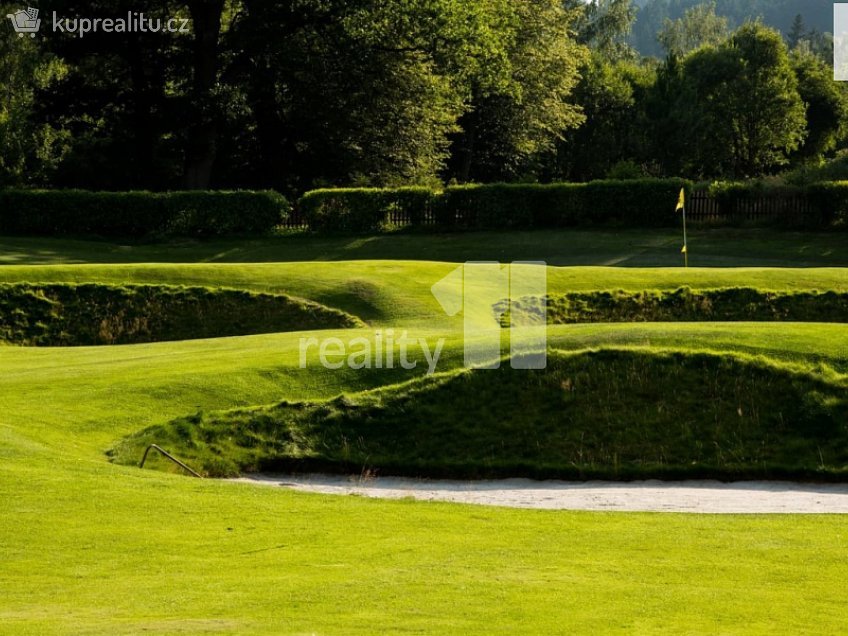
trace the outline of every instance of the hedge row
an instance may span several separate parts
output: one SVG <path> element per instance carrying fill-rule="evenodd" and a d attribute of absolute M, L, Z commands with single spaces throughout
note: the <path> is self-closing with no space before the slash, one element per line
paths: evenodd
<path fill-rule="evenodd" d="M 628 181 L 599 181 L 587 183 L 467 185 L 447 187 L 442 193 L 425 188 L 374 189 L 365 188 L 320 190 L 307 193 L 299 200 L 299 207 L 310 229 L 321 232 L 365 232 L 378 231 L 392 225 L 422 226 L 435 225 L 442 228 L 486 229 L 535 228 L 605 225 L 652 227 L 671 226 L 679 222 L 673 211 L 681 187 L 690 188 L 690 182 L 677 179 L 647 179 Z"/>
<path fill-rule="evenodd" d="M 359 233 L 379 231 L 390 225 L 406 225 L 419 226 L 433 222 L 433 212 L 438 196 L 436 192 L 424 187 L 404 187 L 393 189 L 354 188 L 324 189 L 307 192 L 298 202 L 299 210 L 311 230 L 321 232 L 348 232 Z"/>
<path fill-rule="evenodd" d="M 812 229 L 845 228 L 848 224 L 848 182 L 825 182 L 802 186 L 778 184 L 774 185 L 756 181 L 747 183 L 716 183 L 709 186 L 706 191 L 717 203 L 719 218 L 727 225 L 749 224 Z"/>
<path fill-rule="evenodd" d="M 822 226 L 843 229 L 848 228 L 848 180 L 838 182 L 826 182 L 809 185 L 806 190 L 811 203 L 820 213 Z"/>
<path fill-rule="evenodd" d="M 311 230 L 324 233 L 368 233 L 399 226 L 445 229 L 520 229 L 589 226 L 672 227 L 680 222 L 673 209 L 681 187 L 692 193 L 692 183 L 678 179 L 646 179 L 581 183 L 462 185 L 436 191 L 422 186 L 390 189 L 360 188 L 325 189 L 308 192 L 297 202 L 300 214 Z M 275 192 L 95 192 L 75 190 L 6 190 L 0 190 L 0 234 L 65 235 L 117 237 L 246 235 L 265 233 L 284 223 L 291 209 L 285 197 Z M 802 188 L 765 186 L 761 184 L 716 184 L 708 189 L 716 203 L 707 219 L 693 214 L 690 220 L 726 224 L 777 225 L 810 228 L 848 228 L 848 181 L 816 184 Z"/>
<path fill-rule="evenodd" d="M 155 193 L 141 191 L 123 192 L 97 192 L 78 190 L 30 190 L 0 189 L 0 233 L 55 236 L 64 235 L 92 235 L 114 237 L 172 236 L 213 236 L 264 233 L 283 223 L 291 208 L 284 196 L 272 191 L 194 191 Z"/>

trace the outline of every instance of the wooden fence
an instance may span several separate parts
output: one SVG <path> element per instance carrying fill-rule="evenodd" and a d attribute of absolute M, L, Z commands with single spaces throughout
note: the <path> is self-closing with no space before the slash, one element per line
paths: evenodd
<path fill-rule="evenodd" d="M 731 200 L 722 201 L 705 191 L 695 191 L 689 197 L 686 208 L 687 218 L 696 223 L 707 225 L 769 225 L 792 226 L 815 225 L 820 212 L 807 196 L 783 193 L 766 195 L 755 197 L 738 197 Z"/>

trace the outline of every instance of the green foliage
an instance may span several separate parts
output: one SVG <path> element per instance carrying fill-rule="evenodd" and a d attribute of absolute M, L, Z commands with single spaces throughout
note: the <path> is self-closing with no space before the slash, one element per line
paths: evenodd
<path fill-rule="evenodd" d="M 0 91 L 0 186 L 43 185 L 49 181 L 67 149 L 69 142 L 68 131 L 57 130 L 47 124 L 36 120 L 39 92 L 49 89 L 66 74 L 67 68 L 57 56 L 43 50 L 39 42 L 30 38 L 19 38 L 11 28 L 4 28 L 0 33 L 0 77 L 3 85 Z M 9 25 L 6 16 L 20 9 L 19 5 L 2 2 L 0 6 L 0 17 Z"/>
<path fill-rule="evenodd" d="M 46 235 L 50 236 L 91 235 L 114 237 L 173 236 L 213 236 L 267 233 L 283 221 L 290 210 L 286 199 L 276 192 L 212 191 L 152 193 L 148 192 L 97 192 L 78 190 L 36 190 L 4 189 L 0 192 L 0 232 L 7 234 Z"/>
<path fill-rule="evenodd" d="M 19 284 L 15 285 L 3 284 L 0 288 L 0 342 L 35 346 L 74 346 L 128 344 L 174 340 L 196 339 L 315 329 L 356 327 L 364 324 L 349 314 L 316 303 L 279 295 L 262 294 L 236 290 L 146 285 L 140 286 L 115 286 L 95 284 Z"/>
<path fill-rule="evenodd" d="M 814 205 L 821 212 L 823 224 L 841 229 L 848 229 L 848 181 L 814 183 L 806 189 Z"/>
<path fill-rule="evenodd" d="M 646 177 L 644 168 L 632 160 L 624 160 L 616 163 L 611 167 L 607 175 L 607 179 L 614 180 L 629 180 L 640 179 Z"/>
<path fill-rule="evenodd" d="M 464 370 L 413 381 L 403 385 L 318 403 L 288 402 L 265 408 L 193 416 L 140 432 L 116 446 L 117 460 L 133 464 L 144 446 L 158 439 L 210 474 L 230 476 L 242 472 L 320 468 L 359 473 L 363 468 L 388 474 L 477 477 L 508 476 L 626 479 L 656 477 L 667 478 L 842 477 L 848 469 L 848 406 L 844 386 L 762 360 L 726 355 L 653 351 L 604 350 L 571 354 L 552 352 L 544 371 L 515 370 L 506 364 L 494 371 Z"/>
<path fill-rule="evenodd" d="M 596 52 L 581 69 L 581 79 L 575 90 L 574 99 L 582 108 L 586 121 L 581 127 L 567 132 L 557 147 L 549 172 L 552 179 L 582 181 L 607 177 L 615 165 L 629 159 L 642 159 L 647 141 L 644 137 L 646 131 L 644 111 L 647 90 L 657 81 L 652 70 L 626 61 L 612 63 Z"/>
<path fill-rule="evenodd" d="M 575 16 L 581 11 L 567 11 L 560 0 L 532 0 L 514 4 L 513 28 L 506 52 L 511 70 L 511 79 L 495 89 L 483 82 L 473 82 L 471 102 L 459 122 L 462 131 L 454 136 L 447 174 L 461 182 L 509 180 L 535 175 L 542 154 L 553 149 L 556 141 L 563 138 L 565 132 L 582 124 L 585 119 L 571 97 L 579 78 L 579 67 L 586 57 L 586 49 L 564 34 L 572 29 Z"/>
<path fill-rule="evenodd" d="M 798 186 L 804 186 L 824 182 L 835 182 L 848 180 L 848 154 L 840 151 L 835 158 L 818 164 L 811 162 L 802 164 L 790 171 L 786 172 L 782 176 L 786 183 Z"/>
<path fill-rule="evenodd" d="M 510 318 L 520 315 L 539 315 L 543 304 L 548 324 L 566 324 L 592 322 L 710 322 L 736 321 L 757 322 L 771 321 L 841 323 L 848 322 L 848 294 L 836 292 L 772 292 L 749 288 L 732 288 L 694 291 L 687 286 L 673 291 L 613 292 L 574 292 L 544 298 L 526 298 L 499 305 L 499 311 L 509 310 L 503 324 L 508 327 Z"/>
<path fill-rule="evenodd" d="M 162 200 L 167 222 L 164 233 L 175 235 L 214 235 L 263 234 L 272 230 L 284 221 L 289 212 L 289 204 L 285 197 L 274 191 L 185 191 L 156 194 Z"/>
<path fill-rule="evenodd" d="M 707 11 L 710 5 L 715 5 L 715 14 L 726 19 L 730 28 L 734 29 L 749 21 L 760 19 L 763 23 L 784 33 L 791 44 L 801 35 L 800 41 L 820 40 L 826 31 L 831 31 L 833 26 L 832 0 L 640 0 L 640 9 L 633 27 L 631 42 L 642 55 L 662 57 L 663 49 L 657 35 L 669 21 L 680 21 L 687 13 L 696 9 Z M 799 15 L 810 28 L 800 25 L 800 32 L 793 28 Z"/>
<path fill-rule="evenodd" d="M 638 56 L 636 51 L 629 45 L 628 40 L 637 12 L 635 4 L 632 0 L 590 0 L 586 3 L 581 0 L 566 0 L 567 6 L 581 8 L 581 14 L 576 26 L 578 41 L 587 45 L 601 57 L 608 60 L 634 59 Z"/>
<path fill-rule="evenodd" d="M 420 226 L 425 220 L 431 217 L 436 193 L 428 188 L 418 187 L 407 187 L 392 189 L 347 188 L 317 190 L 306 193 L 299 201 L 298 205 L 311 230 L 322 232 L 344 232 L 359 233 L 376 232 L 389 228 L 394 225 L 392 218 L 396 216 L 404 218 L 404 225 Z"/>
<path fill-rule="evenodd" d="M 711 196 L 717 201 L 719 212 L 728 225 L 746 225 L 769 226 L 787 228 L 828 228 L 832 226 L 832 217 L 826 208 L 827 202 L 811 195 L 808 189 L 786 184 L 763 181 L 749 182 L 716 182 L 710 185 L 708 190 Z M 757 218 L 751 218 L 755 214 Z"/>
<path fill-rule="evenodd" d="M 710 185 L 709 192 L 718 202 L 720 215 L 730 224 L 745 223 L 744 219 L 759 206 L 766 209 L 757 220 L 756 224 L 783 227 L 830 229 L 844 229 L 848 223 L 848 182 L 817 182 L 801 186 L 763 181 L 742 182 L 717 182 Z"/>
<path fill-rule="evenodd" d="M 682 187 L 688 187 L 688 183 L 682 180 L 641 179 L 621 181 L 596 181 L 583 184 L 564 183 L 558 184 L 497 184 L 448 187 L 439 206 L 438 219 L 441 225 L 448 227 L 485 228 L 568 227 L 598 225 L 611 225 L 637 227 L 662 227 L 676 223 L 673 206 Z"/>
<path fill-rule="evenodd" d="M 582 184 L 568 183 L 546 184 L 497 184 L 450 186 L 441 193 L 422 188 L 378 189 L 328 189 L 309 192 L 298 202 L 311 230 L 322 232 L 342 232 L 363 233 L 379 231 L 399 224 L 420 227 L 432 219 L 437 229 L 457 228 L 468 229 L 516 229 L 605 225 L 640 227 L 661 227 L 676 224 L 676 217 L 671 212 L 681 187 L 689 187 L 688 182 L 681 180 L 634 179 L 621 181 L 598 181 Z M 401 223 L 392 222 L 396 217 Z"/>
<path fill-rule="evenodd" d="M 716 4 L 713 2 L 696 5 L 686 10 L 683 17 L 673 21 L 666 17 L 663 28 L 656 37 L 667 54 L 681 56 L 703 46 L 710 45 L 718 45 L 729 36 L 728 20 L 725 16 L 716 16 Z"/>
<path fill-rule="evenodd" d="M 799 148 L 805 136 L 804 107 L 785 44 L 778 33 L 757 23 L 747 23 L 718 48 L 705 47 L 696 51 L 684 60 L 682 89 L 677 106 L 683 126 L 680 133 L 688 139 L 691 169 L 707 176 L 726 174 L 737 178 L 758 176 L 788 162 L 788 155 Z"/>
<path fill-rule="evenodd" d="M 234 131 L 255 152 L 240 169 L 247 176 L 256 168 L 263 183 L 285 191 L 304 191 L 320 185 L 358 185 L 379 186 L 426 183 L 435 179 L 447 159 L 450 136 L 458 132 L 457 121 L 467 111 L 474 88 L 486 93 L 507 90 L 513 75 L 507 50 L 515 35 L 516 8 L 504 0 L 435 0 L 350 3 L 342 0 L 308 0 L 300 3 L 247 1 L 235 20 L 232 37 L 234 89 L 243 93 L 246 109 L 244 132 Z"/>
<path fill-rule="evenodd" d="M 799 12 L 793 19 L 791 26 L 787 35 L 787 42 L 790 49 L 795 49 L 800 43 L 803 40 L 806 33 L 806 26 L 803 17 Z"/>
<path fill-rule="evenodd" d="M 842 83 L 833 81 L 833 68 L 810 52 L 798 49 L 792 52 L 791 59 L 794 72 L 798 80 L 798 90 L 806 109 L 807 134 L 802 145 L 793 158 L 803 161 L 816 161 L 834 150 L 839 142 L 845 138 L 848 119 L 848 93 Z"/>

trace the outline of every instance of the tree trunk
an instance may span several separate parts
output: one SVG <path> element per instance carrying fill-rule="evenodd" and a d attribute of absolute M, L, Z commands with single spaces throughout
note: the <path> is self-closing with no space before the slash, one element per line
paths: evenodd
<path fill-rule="evenodd" d="M 193 52 L 193 79 L 190 97 L 190 121 L 188 127 L 183 184 L 186 189 L 209 189 L 216 152 L 217 130 L 216 125 L 217 109 L 213 92 L 217 78 L 218 66 L 218 45 L 224 0 L 189 0 L 188 5 L 191 16 L 194 33 Z"/>
<path fill-rule="evenodd" d="M 154 85 L 142 54 L 143 49 L 136 38 L 130 44 L 126 52 L 133 89 L 133 143 L 134 147 L 133 158 L 138 165 L 149 167 L 149 170 L 143 170 L 128 176 L 130 187 L 134 189 L 159 189 L 164 185 L 157 180 L 159 175 L 154 168 L 156 161 L 156 148 L 160 135 L 156 125 L 154 112 L 159 105 L 161 94 L 160 85 Z"/>

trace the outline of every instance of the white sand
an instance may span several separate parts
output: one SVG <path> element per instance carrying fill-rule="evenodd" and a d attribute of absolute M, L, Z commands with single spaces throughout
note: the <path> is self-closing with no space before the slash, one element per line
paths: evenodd
<path fill-rule="evenodd" d="M 390 477 L 366 478 L 314 474 L 310 475 L 258 475 L 234 480 L 259 485 L 283 487 L 305 492 L 393 499 L 401 498 L 523 508 L 558 510 L 682 512 L 687 513 L 848 513 L 848 484 L 820 485 L 783 482 L 746 482 L 724 483 L 713 481 L 662 482 L 658 481 L 626 482 L 592 482 L 534 481 L 526 479 L 489 480 L 485 481 L 427 480 Z"/>

